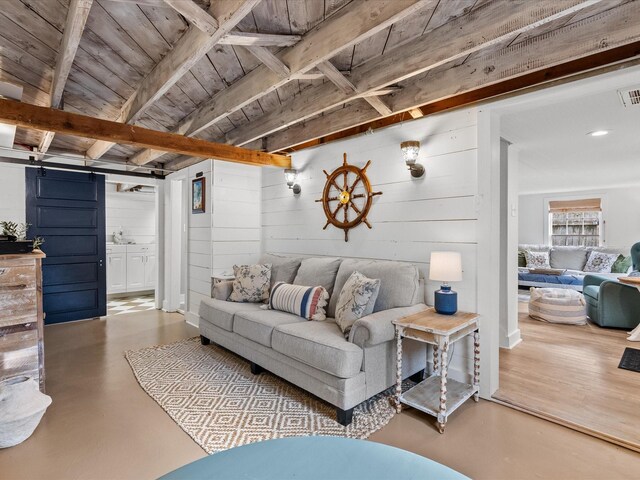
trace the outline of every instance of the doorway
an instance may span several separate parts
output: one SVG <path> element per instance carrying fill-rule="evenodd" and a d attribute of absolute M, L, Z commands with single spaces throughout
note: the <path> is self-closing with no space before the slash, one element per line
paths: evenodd
<path fill-rule="evenodd" d="M 635 164 L 640 142 L 632 126 L 640 123 L 640 109 L 624 105 L 624 93 L 637 86 L 639 67 L 632 68 L 582 80 L 495 103 L 490 107 L 499 120 L 498 134 L 512 142 L 501 170 L 501 180 L 513 170 L 516 176 L 501 183 L 500 219 L 502 227 L 515 226 L 515 235 L 506 228 L 501 228 L 501 312 L 499 389 L 492 397 L 505 404 L 640 452 L 640 435 L 635 427 L 640 402 L 636 390 L 640 374 L 618 367 L 625 349 L 639 346 L 627 340 L 627 334 L 633 327 L 621 311 L 634 311 L 640 303 L 640 292 L 629 290 L 635 297 L 623 310 L 609 309 L 601 319 L 590 306 L 604 300 L 605 294 L 592 283 L 593 277 L 599 277 L 619 291 L 626 288 L 618 279 L 629 274 L 630 265 L 614 267 L 614 263 L 595 271 L 597 264 L 587 265 L 594 252 L 625 265 L 632 245 L 640 240 L 640 217 L 632 214 L 640 207 L 640 172 Z M 555 318 L 547 322 L 538 320 L 536 305 L 530 310 L 530 287 L 551 289 L 553 295 L 578 299 L 582 304 L 561 303 L 562 309 L 550 307 L 552 296 L 546 308 Z M 581 317 L 580 324 L 569 321 L 576 311 Z M 522 252 L 524 264 L 518 267 L 518 252 Z M 527 254 L 536 260 L 529 264 Z M 516 309 L 507 303 L 516 301 Z"/>

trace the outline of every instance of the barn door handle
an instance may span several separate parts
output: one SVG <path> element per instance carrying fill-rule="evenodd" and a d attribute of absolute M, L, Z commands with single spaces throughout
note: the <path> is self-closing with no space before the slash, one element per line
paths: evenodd
<path fill-rule="evenodd" d="M 20 290 L 25 289 L 27 288 L 27 284 L 15 284 L 13 285 L 8 285 L 0 286 L 0 290 L 10 290 L 8 291 L 15 290 Z"/>

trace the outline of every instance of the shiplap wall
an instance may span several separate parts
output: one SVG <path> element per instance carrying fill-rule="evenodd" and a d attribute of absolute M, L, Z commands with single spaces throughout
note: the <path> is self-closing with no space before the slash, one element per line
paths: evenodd
<path fill-rule="evenodd" d="M 213 165 L 213 183 L 212 193 L 213 197 L 212 228 L 211 235 L 212 275 L 233 271 L 233 264 L 257 263 L 261 250 L 261 236 L 260 232 L 261 214 L 261 192 L 262 172 L 260 167 L 250 166 L 214 160 Z"/>
<path fill-rule="evenodd" d="M 105 193 L 106 233 L 107 241 L 112 241 L 114 232 L 121 228 L 124 237 L 137 243 L 155 243 L 156 237 L 156 217 L 155 194 L 151 193 L 118 192 L 115 183 L 106 182 L 105 187 Z"/>
<path fill-rule="evenodd" d="M 459 309 L 475 311 L 477 304 L 477 199 L 478 187 L 477 164 L 477 113 L 475 109 L 466 109 L 425 118 L 379 130 L 373 133 L 293 153 L 293 165 L 300 173 L 301 194 L 295 197 L 287 187 L 281 169 L 265 169 L 263 173 L 262 230 L 264 251 L 308 255 L 329 255 L 407 261 L 417 265 L 427 278 L 431 251 L 448 250 L 462 253 L 463 281 L 453 285 L 459 296 Z M 373 230 L 362 225 L 349 232 L 349 242 L 345 244 L 343 232 L 331 226 L 322 231 L 326 220 L 321 205 L 314 201 L 320 198 L 325 181 L 324 169 L 330 172 L 342 163 L 343 152 L 347 153 L 349 163 L 362 167 L 369 160 L 373 161 L 367 172 L 374 191 L 382 191 L 383 195 L 375 197 L 369 216 Z M 422 143 L 419 160 L 426 168 L 426 175 L 419 180 L 411 177 L 401 157 L 400 143 L 404 140 L 418 140 Z M 464 379 L 470 370 L 472 353 L 471 343 L 459 345 L 451 364 L 452 374 Z M 433 292 L 439 287 L 439 283 L 427 281 L 427 303 L 433 304 Z"/>
<path fill-rule="evenodd" d="M 210 298 L 211 264 L 211 248 L 212 204 L 211 200 L 212 182 L 212 163 L 209 159 L 187 168 L 188 207 L 189 211 L 188 230 L 188 308 L 187 321 L 194 322 L 197 326 L 197 315 L 201 299 Z M 192 181 L 200 171 L 206 179 L 206 204 L 205 213 L 191 213 L 191 195 Z"/>

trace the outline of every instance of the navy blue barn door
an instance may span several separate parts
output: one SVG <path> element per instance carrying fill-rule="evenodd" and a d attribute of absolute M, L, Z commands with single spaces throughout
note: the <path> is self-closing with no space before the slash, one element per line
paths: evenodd
<path fill-rule="evenodd" d="M 36 168 L 26 168 L 26 221 L 30 224 L 29 239 L 39 235 L 45 239 L 42 249 L 47 257 L 43 262 L 43 305 L 46 316 L 45 323 L 49 324 L 96 317 L 106 315 L 105 230 L 105 177 L 101 175 Z"/>

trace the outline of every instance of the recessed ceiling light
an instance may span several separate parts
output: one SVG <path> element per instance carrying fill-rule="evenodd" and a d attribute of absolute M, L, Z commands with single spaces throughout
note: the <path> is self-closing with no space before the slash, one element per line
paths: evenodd
<path fill-rule="evenodd" d="M 589 132 L 588 135 L 595 137 L 604 136 L 610 133 L 609 132 L 608 130 L 595 130 L 597 131 Z"/>

